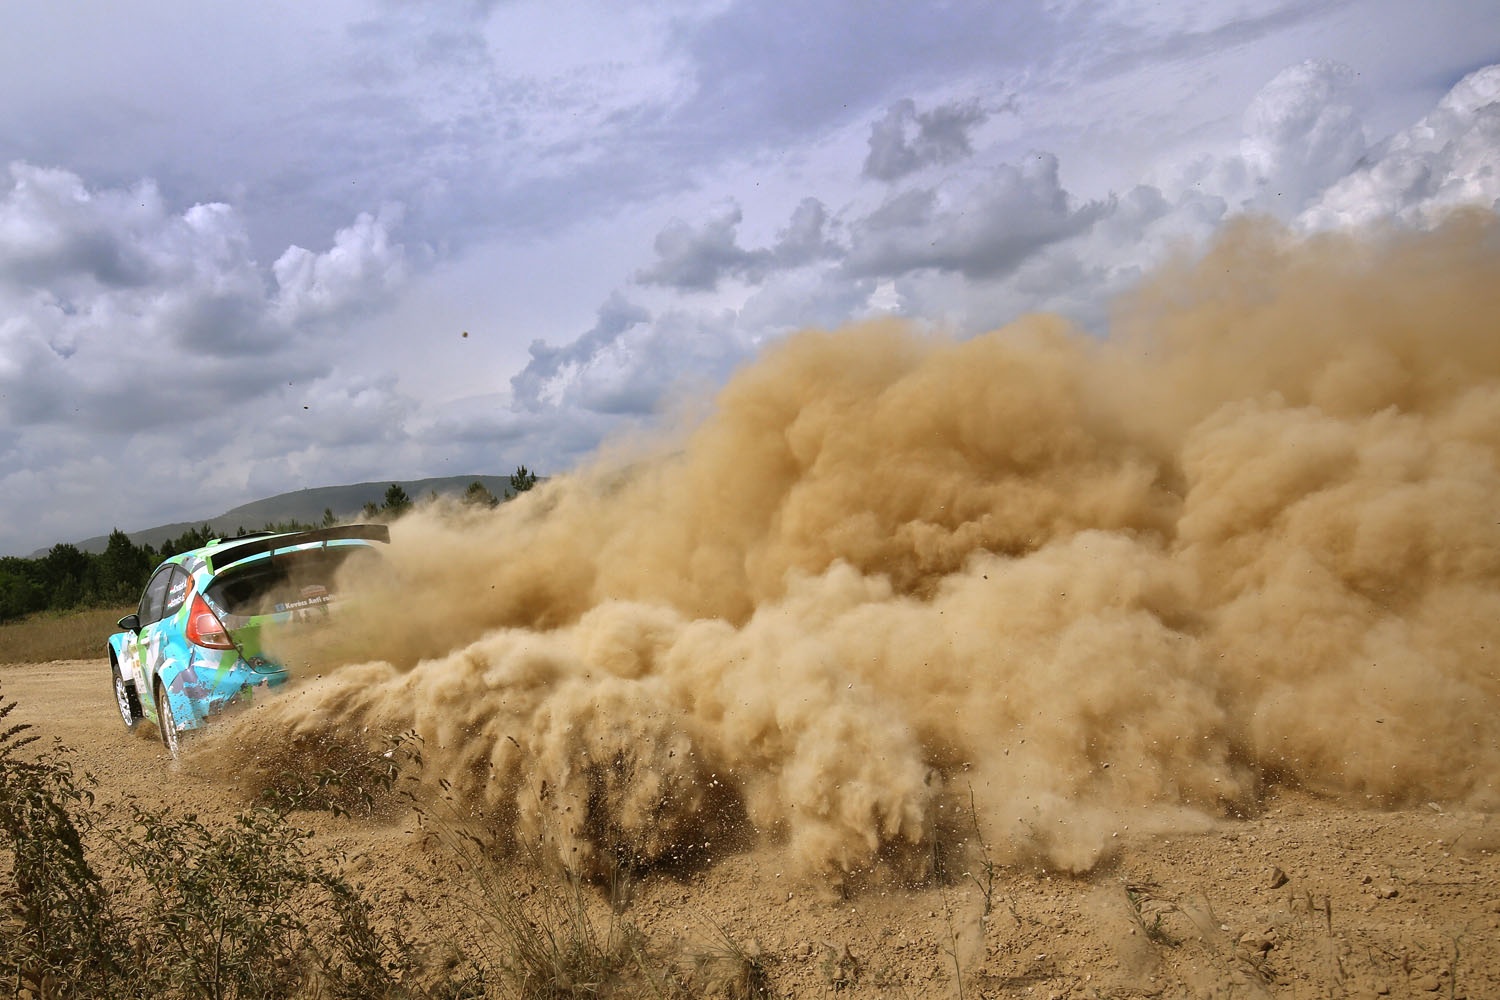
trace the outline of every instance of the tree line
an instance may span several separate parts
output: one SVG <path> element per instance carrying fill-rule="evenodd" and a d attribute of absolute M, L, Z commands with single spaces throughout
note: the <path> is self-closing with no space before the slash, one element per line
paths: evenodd
<path fill-rule="evenodd" d="M 118 527 L 111 532 L 103 552 L 89 553 L 68 542 L 53 545 L 44 556 L 33 558 L 0 556 L 0 623 L 38 611 L 61 611 L 132 603 L 137 601 L 152 571 L 166 558 L 205 545 L 218 535 L 206 522 L 162 543 L 159 549 L 149 544 L 137 545 Z M 392 483 L 381 505 L 366 503 L 361 513 L 363 518 L 392 520 L 410 510 L 415 504 L 400 486 Z M 265 524 L 263 531 L 286 532 L 335 526 L 339 519 L 327 507 L 319 525 L 292 520 Z M 463 502 L 472 506 L 495 507 L 502 501 L 476 480 L 463 495 Z M 510 478 L 511 492 L 520 494 L 536 484 L 536 476 L 521 466 Z M 239 526 L 236 537 L 248 534 L 247 528 Z"/>

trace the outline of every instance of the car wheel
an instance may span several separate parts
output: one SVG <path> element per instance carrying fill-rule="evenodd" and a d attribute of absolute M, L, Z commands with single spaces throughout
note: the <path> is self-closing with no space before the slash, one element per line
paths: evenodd
<path fill-rule="evenodd" d="M 180 749 L 179 738 L 169 699 L 160 684 L 156 685 L 158 723 L 162 739 L 172 758 L 178 758 Z"/>
<path fill-rule="evenodd" d="M 137 699 L 133 689 L 125 681 L 117 663 L 111 658 L 113 688 L 118 708 L 127 729 L 135 729 L 141 715 Z"/>

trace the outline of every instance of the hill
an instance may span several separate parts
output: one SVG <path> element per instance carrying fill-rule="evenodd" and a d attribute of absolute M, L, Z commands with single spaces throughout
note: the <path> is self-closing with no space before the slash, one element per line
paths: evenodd
<path fill-rule="evenodd" d="M 325 509 L 332 509 L 336 517 L 345 520 L 356 517 L 366 502 L 381 503 L 391 483 L 399 484 L 414 501 L 434 492 L 440 495 L 461 495 L 472 482 L 479 481 L 497 497 L 505 498 L 509 493 L 509 476 L 470 475 L 411 480 L 384 480 L 345 485 L 310 488 L 282 494 L 241 505 L 215 516 L 160 525 L 127 533 L 134 544 L 158 547 L 166 540 L 206 523 L 215 531 L 227 535 L 235 534 L 239 529 L 256 530 L 268 524 L 293 520 L 315 523 L 321 520 Z M 108 534 L 93 537 L 74 543 L 83 551 L 97 553 L 105 550 Z M 32 554 L 33 558 L 45 555 L 47 550 L 43 548 Z"/>

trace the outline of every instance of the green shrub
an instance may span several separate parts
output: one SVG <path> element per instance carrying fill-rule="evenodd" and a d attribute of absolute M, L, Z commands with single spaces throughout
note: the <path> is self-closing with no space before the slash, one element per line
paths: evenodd
<path fill-rule="evenodd" d="M 313 808 L 368 815 L 399 778 L 417 780 L 423 762 L 415 733 L 392 737 L 381 750 L 349 751 L 336 765 L 300 777 L 288 770 L 261 803 L 218 822 L 126 799 L 123 809 L 96 806 L 91 775 L 76 773 L 60 743 L 41 751 L 25 724 L 5 725 L 16 704 L 0 699 L 0 990 L 44 1000 L 154 998 L 177 1000 L 268 1000 L 297 997 L 343 1000 L 473 1000 L 502 996 L 525 1000 L 721 996 L 747 1000 L 770 995 L 766 966 L 757 947 L 742 947 L 719 928 L 711 948 L 698 955 L 659 954 L 625 914 L 632 887 L 615 883 L 600 894 L 573 873 L 529 859 L 527 885 L 514 884 L 494 860 L 509 854 L 453 808 L 441 823 L 417 805 L 425 829 L 448 847 L 468 889 L 455 885 L 455 901 L 466 916 L 417 943 L 401 932 L 401 913 L 379 922 L 374 906 L 343 876 L 339 860 L 321 855 L 291 819 L 292 810 Z M 630 879 L 630 868 L 621 865 L 616 878 Z"/>
<path fill-rule="evenodd" d="M 121 925 L 112 909 L 110 894 L 89 859 L 84 837 L 96 823 L 91 776 L 77 776 L 61 745 L 37 752 L 30 749 L 39 737 L 27 734 L 28 725 L 10 723 L 0 734 L 0 854 L 9 861 L 0 878 L 0 977 L 37 997 L 102 996 L 121 973 L 124 954 Z M 0 726 L 5 726 L 17 703 L 0 700 Z"/>
<path fill-rule="evenodd" d="M 244 810 L 226 822 L 204 823 L 196 814 L 146 808 L 131 800 L 126 821 L 113 821 L 95 804 L 92 776 L 76 775 L 61 744 L 38 753 L 24 723 L 0 730 L 0 859 L 9 864 L 0 869 L 0 978 L 37 998 L 141 996 L 230 1000 L 256 1000 L 300 996 L 399 999 L 427 995 L 416 989 L 416 947 L 394 931 L 378 929 L 368 902 L 348 884 L 333 863 L 309 851 L 310 833 L 293 827 L 284 811 L 262 806 Z M 117 862 L 105 879 L 90 854 L 102 848 Z M 16 703 L 0 701 L 0 725 L 13 711 Z"/>

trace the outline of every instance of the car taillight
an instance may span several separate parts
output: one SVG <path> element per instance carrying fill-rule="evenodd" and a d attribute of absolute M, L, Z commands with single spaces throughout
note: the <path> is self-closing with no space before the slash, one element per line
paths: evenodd
<path fill-rule="evenodd" d="M 186 636 L 190 642 L 207 648 L 224 649 L 232 649 L 234 645 L 221 623 L 200 594 L 194 594 L 186 629 Z"/>

